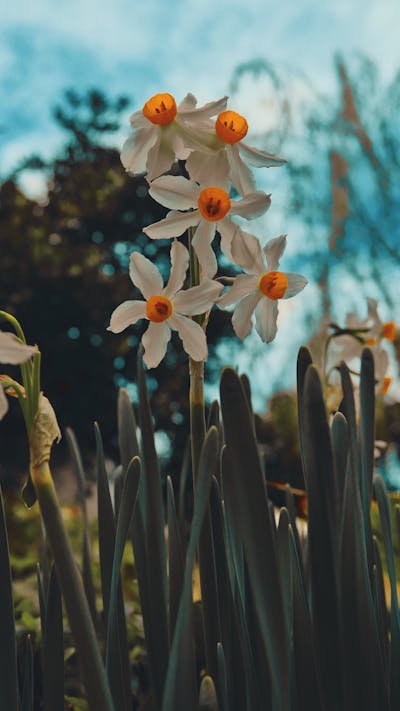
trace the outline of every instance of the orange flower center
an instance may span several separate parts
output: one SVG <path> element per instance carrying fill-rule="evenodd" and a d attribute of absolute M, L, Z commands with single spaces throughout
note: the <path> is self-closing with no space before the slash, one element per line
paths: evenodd
<path fill-rule="evenodd" d="M 168 93 L 163 93 L 161 94 L 157 94 L 150 98 L 144 105 L 142 111 L 143 115 L 152 123 L 158 125 L 166 125 L 172 122 L 175 118 L 177 114 L 177 106 L 174 97 Z"/>
<path fill-rule="evenodd" d="M 385 376 L 383 380 L 383 383 L 381 387 L 381 394 L 385 395 L 388 391 L 390 387 L 392 380 L 392 378 L 388 376 Z"/>
<path fill-rule="evenodd" d="M 366 338 L 365 344 L 369 346 L 375 346 L 377 342 L 377 339 L 372 337 L 367 339 Z"/>
<path fill-rule="evenodd" d="M 382 333 L 381 331 L 382 338 L 385 338 L 392 342 L 395 340 L 396 336 L 396 325 L 394 321 L 390 321 L 385 323 L 382 325 Z"/>
<path fill-rule="evenodd" d="M 228 192 L 222 189 L 217 187 L 208 187 L 201 190 L 198 200 L 198 207 L 203 217 L 209 221 L 217 221 L 222 219 L 229 211 L 231 207 L 231 203 Z"/>
<path fill-rule="evenodd" d="M 159 295 L 155 295 L 150 297 L 147 301 L 146 308 L 146 313 L 149 320 L 153 322 L 158 323 L 162 322 L 166 320 L 171 316 L 173 309 L 171 301 L 167 298 L 163 296 Z"/>
<path fill-rule="evenodd" d="M 218 137 L 224 142 L 231 144 L 233 144 L 241 140 L 247 134 L 248 128 L 248 124 L 245 118 L 236 112 L 228 110 L 219 114 L 216 121 L 215 128 Z"/>
<path fill-rule="evenodd" d="M 277 300 L 283 297 L 286 291 L 288 284 L 288 280 L 286 274 L 278 271 L 271 271 L 262 275 L 259 281 L 259 288 L 264 295 L 273 300 Z"/>

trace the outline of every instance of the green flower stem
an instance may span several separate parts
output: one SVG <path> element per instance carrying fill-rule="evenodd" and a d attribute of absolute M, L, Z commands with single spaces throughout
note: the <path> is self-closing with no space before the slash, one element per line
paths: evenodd
<path fill-rule="evenodd" d="M 81 577 L 76 565 L 70 543 L 66 531 L 51 474 L 48 461 L 38 459 L 38 453 L 35 444 L 31 442 L 31 467 L 30 472 L 35 488 L 45 526 L 47 536 L 53 555 L 58 579 L 62 592 L 71 629 L 75 642 L 84 681 L 90 711 L 115 711 L 101 656 Z"/>
<path fill-rule="evenodd" d="M 190 422 L 191 440 L 192 466 L 194 493 L 195 497 L 196 495 L 199 463 L 201 450 L 205 436 L 206 430 L 205 412 L 204 391 L 204 361 L 198 362 L 189 357 L 190 387 Z"/>
<path fill-rule="evenodd" d="M 190 423 L 191 439 L 192 467 L 194 494 L 196 496 L 197 479 L 200 454 L 206 431 L 205 414 L 204 387 L 204 361 L 198 362 L 189 357 L 190 389 Z M 188 237 L 190 261 L 190 287 L 196 286 L 200 284 L 200 266 L 192 244 L 195 231 L 194 227 L 188 228 Z M 193 317 L 201 326 L 204 321 L 204 315 Z"/>

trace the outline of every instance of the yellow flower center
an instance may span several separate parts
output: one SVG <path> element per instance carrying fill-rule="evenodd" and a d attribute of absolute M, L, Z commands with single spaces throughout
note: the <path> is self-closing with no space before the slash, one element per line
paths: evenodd
<path fill-rule="evenodd" d="M 271 271 L 262 275 L 258 284 L 261 291 L 264 295 L 273 300 L 277 300 L 283 297 L 286 291 L 288 284 L 288 280 L 286 274 L 278 271 Z"/>
<path fill-rule="evenodd" d="M 224 142 L 231 144 L 233 144 L 241 140 L 247 134 L 248 128 L 248 124 L 245 118 L 236 112 L 228 110 L 219 114 L 216 121 L 215 128 L 218 137 Z"/>
<path fill-rule="evenodd" d="M 162 322 L 166 320 L 171 316 L 173 309 L 171 301 L 167 298 L 161 295 L 155 295 L 150 297 L 147 301 L 146 308 L 146 313 L 149 320 L 153 322 L 158 323 Z"/>
<path fill-rule="evenodd" d="M 209 221 L 217 221 L 222 219 L 229 211 L 231 207 L 231 203 L 228 192 L 222 189 L 217 187 L 208 187 L 201 190 L 198 200 L 198 207 L 203 217 Z"/>
<path fill-rule="evenodd" d="M 381 387 L 381 394 L 385 395 L 388 391 L 390 387 L 392 380 L 392 378 L 388 376 L 385 376 L 383 380 L 383 383 Z"/>
<path fill-rule="evenodd" d="M 392 342 L 395 340 L 396 336 L 396 325 L 394 321 L 390 321 L 383 324 L 381 333 L 382 337 Z"/>
<path fill-rule="evenodd" d="M 144 105 L 142 111 L 143 115 L 152 123 L 158 125 L 166 125 L 172 122 L 175 118 L 177 114 L 177 106 L 174 97 L 168 93 L 163 93 L 161 94 L 157 94 L 150 98 Z"/>

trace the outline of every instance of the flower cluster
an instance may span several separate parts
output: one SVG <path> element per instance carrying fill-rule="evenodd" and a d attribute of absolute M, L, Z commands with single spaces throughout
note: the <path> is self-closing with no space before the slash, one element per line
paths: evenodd
<path fill-rule="evenodd" d="M 258 190 L 250 167 L 271 167 L 284 165 L 285 159 L 249 145 L 244 141 L 249 127 L 245 117 L 227 108 L 227 96 L 198 108 L 194 95 L 188 94 L 179 105 L 170 93 L 153 95 L 131 118 L 132 133 L 123 146 L 121 160 L 127 171 L 132 174 L 146 173 L 150 196 L 170 210 L 165 218 L 144 228 L 145 234 L 151 239 L 172 239 L 170 277 L 165 287 L 158 269 L 141 254 L 134 252 L 130 260 L 130 276 L 133 284 L 139 288 L 145 300 L 124 302 L 112 313 L 109 329 L 117 334 L 143 317 L 150 322 L 142 340 L 145 362 L 149 368 L 156 367 L 164 356 L 173 329 L 178 332 L 185 350 L 194 361 L 204 361 L 207 357 L 206 326 L 210 309 L 216 304 L 222 308 L 235 304 L 232 320 L 234 331 L 242 340 L 251 332 L 254 311 L 257 332 L 266 344 L 274 339 L 277 329 L 278 300 L 290 298 L 303 289 L 307 282 L 301 275 L 278 271 L 279 262 L 286 245 L 286 237 L 282 236 L 268 242 L 263 249 L 255 236 L 243 230 L 237 219 L 250 220 L 265 213 L 271 203 L 270 195 Z M 212 244 L 217 232 L 220 237 L 221 249 L 225 256 L 245 272 L 233 280 L 232 286 L 222 295 L 223 285 L 216 277 L 218 265 Z M 199 261 L 199 278 L 191 282 L 189 288 L 184 288 L 191 254 Z M 185 175 L 166 175 L 177 159 L 185 161 Z M 189 234 L 188 250 L 177 238 Z M 237 192 L 238 198 L 232 198 L 231 187 Z"/>

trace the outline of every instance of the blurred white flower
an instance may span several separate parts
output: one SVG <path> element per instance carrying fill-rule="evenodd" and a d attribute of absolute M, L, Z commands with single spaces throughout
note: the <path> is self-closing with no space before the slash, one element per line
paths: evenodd
<path fill-rule="evenodd" d="M 354 331 L 354 335 L 346 334 L 335 336 L 330 347 L 327 368 L 328 373 L 343 360 L 348 364 L 352 361 L 361 357 L 362 349 L 366 346 L 370 347 L 373 353 L 375 369 L 376 391 L 386 395 L 393 379 L 387 374 L 389 367 L 389 355 L 382 341 L 394 342 L 396 335 L 396 325 L 394 321 L 382 322 L 378 312 L 378 303 L 375 299 L 367 298 L 368 311 L 367 317 L 361 320 L 356 314 L 352 313 L 347 314 L 345 322 L 346 328 Z"/>
<path fill-rule="evenodd" d="M 186 159 L 191 151 L 187 147 L 188 142 L 199 150 L 207 150 L 197 137 L 198 126 L 204 125 L 204 121 L 224 110 L 227 101 L 227 97 L 208 103 L 196 109 L 197 100 L 191 93 L 187 94 L 183 101 L 177 106 L 174 97 L 168 93 L 161 93 L 153 96 L 145 103 L 142 109 L 132 114 L 130 121 L 132 128 L 132 133 L 124 143 L 121 154 L 121 161 L 128 172 L 135 174 L 147 172 L 149 182 L 169 170 L 176 158 Z"/>
<path fill-rule="evenodd" d="M 33 356 L 37 349 L 33 346 L 29 346 L 23 343 L 11 332 L 4 332 L 0 331 L 0 363 L 15 365 L 23 363 Z M 8 402 L 4 392 L 2 383 L 0 380 L 0 419 L 2 419 L 8 410 Z M 3 383 L 7 384 L 7 379 L 3 379 Z"/>
<path fill-rule="evenodd" d="M 256 329 L 262 341 L 267 343 L 272 341 L 275 337 L 277 330 L 278 300 L 291 298 L 301 291 L 308 282 L 302 275 L 277 271 L 280 259 L 286 246 L 286 236 L 280 236 L 269 241 L 262 250 L 260 243 L 254 235 L 237 232 L 232 242 L 232 254 L 235 262 L 247 272 L 235 278 L 232 287 L 219 298 L 218 305 L 223 308 L 237 302 L 233 313 L 232 324 L 236 333 L 242 340 L 248 336 L 252 328 L 252 316 L 255 311 Z"/>
<path fill-rule="evenodd" d="M 246 163 L 254 167 L 280 167 L 286 162 L 284 158 L 250 146 L 243 140 L 248 130 L 247 119 L 234 111 L 228 110 L 221 112 L 215 121 L 208 121 L 204 127 L 199 126 L 197 136 L 202 145 L 207 145 L 211 151 L 205 154 L 204 150 L 198 150 L 194 144 L 189 144 L 194 149 L 186 160 L 186 168 L 191 178 L 202 184 L 210 184 L 223 185 L 229 178 L 238 192 L 243 195 L 254 192 L 256 188 L 254 176 Z"/>
<path fill-rule="evenodd" d="M 145 301 L 126 301 L 116 308 L 112 314 L 108 330 L 118 333 L 143 318 L 148 319 L 150 323 L 142 338 L 144 349 L 144 360 L 148 368 L 156 367 L 164 357 L 171 334 L 171 329 L 176 330 L 182 340 L 185 351 L 196 361 L 206 360 L 208 353 L 205 333 L 201 326 L 195 321 L 187 317 L 205 313 L 213 306 L 223 287 L 218 282 L 207 279 L 200 285 L 185 290 L 181 288 L 185 280 L 189 262 L 189 253 L 184 245 L 175 240 L 171 247 L 171 269 L 168 284 L 164 288 L 161 274 L 152 262 L 138 252 L 132 254 L 130 260 L 130 278 L 143 294 Z"/>
<path fill-rule="evenodd" d="M 153 239 L 176 237 L 182 234 L 190 227 L 197 227 L 192 243 L 202 269 L 203 277 L 213 278 L 217 270 L 217 261 L 211 245 L 217 230 L 221 236 L 221 247 L 225 255 L 232 260 L 231 245 L 234 234 L 241 229 L 229 217 L 235 215 L 249 219 L 260 216 L 268 209 L 271 203 L 270 196 L 261 191 L 252 193 L 239 200 L 231 200 L 227 191 L 223 188 L 214 186 L 206 187 L 199 186 L 195 181 L 179 176 L 164 176 L 155 180 L 151 185 L 149 192 L 154 199 L 172 210 L 165 218 L 144 228 L 145 234 Z"/>

